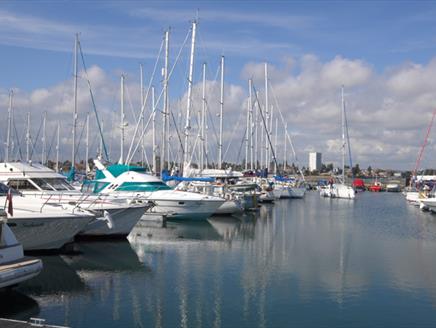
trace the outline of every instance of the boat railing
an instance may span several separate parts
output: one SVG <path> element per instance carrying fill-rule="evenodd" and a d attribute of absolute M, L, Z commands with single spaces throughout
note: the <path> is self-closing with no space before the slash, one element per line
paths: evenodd
<path fill-rule="evenodd" d="M 47 205 L 47 204 L 50 200 L 52 196 L 51 194 L 42 205 L 40 209 L 40 213 L 42 213 L 42 211 L 45 205 Z"/>

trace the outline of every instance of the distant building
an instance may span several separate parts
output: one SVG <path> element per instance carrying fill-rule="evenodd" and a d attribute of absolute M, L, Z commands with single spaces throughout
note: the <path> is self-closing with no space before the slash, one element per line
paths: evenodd
<path fill-rule="evenodd" d="M 318 152 L 310 152 L 309 155 L 309 170 L 312 171 L 320 171 L 322 166 L 322 154 Z"/>

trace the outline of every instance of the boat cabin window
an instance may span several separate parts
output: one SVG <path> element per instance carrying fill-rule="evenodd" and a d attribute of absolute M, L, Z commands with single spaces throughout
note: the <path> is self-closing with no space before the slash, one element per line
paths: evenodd
<path fill-rule="evenodd" d="M 118 187 L 114 187 L 115 190 L 120 191 L 145 191 L 143 192 L 152 191 L 165 190 L 169 190 L 172 188 L 170 187 L 164 183 L 159 181 L 157 182 L 135 182 L 131 181 L 133 182 L 124 182 Z"/>
<path fill-rule="evenodd" d="M 12 179 L 8 181 L 7 185 L 12 188 L 18 190 L 26 191 L 31 190 L 38 190 L 38 188 L 32 184 L 29 180 L 25 179 Z"/>
<path fill-rule="evenodd" d="M 43 190 L 52 191 L 56 190 L 44 179 L 38 178 L 34 178 L 31 180 Z"/>

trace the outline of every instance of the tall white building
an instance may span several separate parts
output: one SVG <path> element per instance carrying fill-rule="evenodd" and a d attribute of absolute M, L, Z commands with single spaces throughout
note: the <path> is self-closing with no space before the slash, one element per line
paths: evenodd
<path fill-rule="evenodd" d="M 319 171 L 321 170 L 322 162 L 322 154 L 318 152 L 310 152 L 309 155 L 309 170 L 312 171 Z"/>

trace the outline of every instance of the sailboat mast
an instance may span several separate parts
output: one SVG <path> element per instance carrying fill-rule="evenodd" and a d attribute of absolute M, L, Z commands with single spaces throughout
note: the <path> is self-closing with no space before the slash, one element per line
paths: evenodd
<path fill-rule="evenodd" d="M 27 114 L 27 121 L 26 138 L 26 162 L 29 162 L 30 160 L 30 115 L 31 115 L 29 111 Z"/>
<path fill-rule="evenodd" d="M 77 113 L 77 90 L 78 68 L 78 48 L 79 38 L 77 33 L 75 36 L 74 59 L 74 74 L 73 78 L 74 82 L 73 81 L 74 91 L 74 102 L 73 119 L 72 142 L 72 151 L 71 170 L 74 170 L 75 166 L 76 158 L 76 138 L 77 118 L 78 114 Z"/>
<path fill-rule="evenodd" d="M 57 135 L 56 152 L 56 172 L 59 172 L 59 155 L 60 137 L 60 123 L 58 120 L 57 129 Z"/>
<path fill-rule="evenodd" d="M 144 105 L 144 96 L 143 77 L 143 66 L 144 65 L 140 64 L 140 93 L 141 105 L 141 109 Z M 144 166 L 145 162 L 145 136 L 142 136 L 141 141 L 141 165 Z M 141 122 L 141 131 L 143 131 L 144 130 L 145 116 L 144 117 L 145 111 L 143 111 L 143 113 L 141 117 L 140 116 Z"/>
<path fill-rule="evenodd" d="M 265 130 L 263 125 L 262 118 L 260 112 L 260 104 L 258 101 L 258 111 L 260 115 L 258 117 L 259 123 L 258 121 L 260 132 L 260 168 L 262 169 L 264 166 L 264 153 L 265 149 L 264 138 L 264 134 Z M 257 90 L 256 93 L 256 99 L 259 99 L 259 94 Z"/>
<path fill-rule="evenodd" d="M 258 107 L 256 103 L 255 112 L 254 122 L 255 126 L 255 144 L 254 148 L 255 154 L 255 165 L 256 171 L 259 167 L 258 162 L 258 150 L 259 146 L 258 137 L 258 124 L 259 126 L 258 118 L 259 114 L 258 113 Z"/>
<path fill-rule="evenodd" d="M 341 101 L 342 105 L 341 112 L 342 132 L 342 183 L 345 183 L 345 116 L 344 118 L 345 110 L 344 91 L 344 86 L 342 86 L 341 89 Z"/>
<path fill-rule="evenodd" d="M 5 158 L 5 162 L 9 162 L 10 158 L 9 159 L 11 143 L 12 123 L 12 102 L 13 92 L 14 91 L 10 90 L 9 95 L 9 105 L 8 110 L 7 129 L 7 134 L 6 147 Z"/>
<path fill-rule="evenodd" d="M 189 67 L 188 86 L 187 104 L 186 117 L 185 131 L 184 152 L 184 173 L 186 173 L 188 162 L 190 158 L 189 139 L 190 127 L 191 129 L 190 122 L 190 118 L 191 100 L 192 94 L 193 76 L 194 54 L 195 50 L 195 46 L 196 28 L 197 22 L 193 20 L 192 27 L 192 38 L 191 42 L 190 63 Z"/>
<path fill-rule="evenodd" d="M 156 121 L 155 100 L 155 90 L 154 85 L 151 90 L 152 94 L 152 112 L 153 114 L 152 121 L 152 162 L 153 168 L 152 173 L 153 171 L 156 176 L 157 172 L 157 156 L 156 135 Z"/>
<path fill-rule="evenodd" d="M 121 111 L 120 120 L 121 118 L 120 125 L 120 156 L 119 163 L 123 165 L 124 159 L 124 152 L 125 132 L 125 123 L 124 102 L 124 79 L 125 79 L 124 75 L 121 75 L 121 79 L 120 92 L 121 93 L 120 98 L 120 107 Z"/>
<path fill-rule="evenodd" d="M 199 165 L 200 170 L 204 169 L 204 161 L 205 139 L 205 132 L 206 110 L 206 63 L 203 63 L 203 74 L 202 95 L 202 107 L 201 116 L 200 137 L 200 167 Z"/>
<path fill-rule="evenodd" d="M 164 77 L 163 83 L 164 83 L 163 87 L 164 91 L 163 97 L 164 101 L 163 116 L 162 146 L 161 153 L 161 169 L 169 168 L 169 104 L 168 81 L 168 77 L 169 55 L 169 29 L 165 33 L 165 53 L 163 79 Z"/>
<path fill-rule="evenodd" d="M 43 124 L 42 131 L 43 129 L 42 142 L 42 147 L 41 160 L 41 164 L 44 165 L 45 165 L 46 159 L 46 121 L 47 113 L 48 112 L 44 111 L 43 116 Z"/>
<path fill-rule="evenodd" d="M 254 146 L 253 141 L 253 111 L 252 92 L 252 81 L 253 80 L 249 79 L 249 105 L 250 125 L 250 169 L 252 170 L 254 169 L 253 146 Z"/>
<path fill-rule="evenodd" d="M 104 120 L 102 120 L 101 125 L 101 133 L 100 138 L 99 155 L 99 159 L 103 158 L 102 157 L 103 149 L 103 141 L 104 125 Z"/>
<path fill-rule="evenodd" d="M 285 172 L 287 168 L 287 123 L 285 123 L 284 140 L 284 149 L 283 166 L 284 166 L 283 171 Z"/>
<path fill-rule="evenodd" d="M 267 63 L 264 64 L 265 74 L 265 102 L 266 118 L 266 129 L 265 134 L 266 132 L 265 145 L 265 167 L 268 171 L 269 169 L 270 160 L 269 162 L 270 157 L 269 153 L 270 153 L 269 147 L 269 143 L 268 139 L 269 135 L 269 124 L 270 116 L 269 112 L 268 91 L 268 67 Z"/>
<path fill-rule="evenodd" d="M 88 162 L 89 158 L 89 112 L 87 113 L 86 122 L 86 140 L 85 159 L 85 173 L 86 177 L 88 176 L 89 172 L 89 166 Z"/>
<path fill-rule="evenodd" d="M 276 118 L 275 121 L 275 134 L 274 149 L 276 153 L 276 158 L 278 158 L 278 153 L 277 155 L 278 150 L 277 146 L 278 138 L 278 118 Z M 277 175 L 278 168 L 277 165 L 277 161 L 274 161 L 274 174 Z"/>
<path fill-rule="evenodd" d="M 249 152 L 249 138 L 250 120 L 250 101 L 251 100 L 247 99 L 247 104 L 246 123 L 245 142 L 245 170 L 248 170 Z"/>
<path fill-rule="evenodd" d="M 219 136 L 218 155 L 218 168 L 221 169 L 222 167 L 222 157 L 223 135 L 223 119 L 224 97 L 224 56 L 221 56 L 221 75 L 220 86 L 221 84 L 220 91 L 220 113 L 219 118 L 220 116 L 219 131 Z"/>

